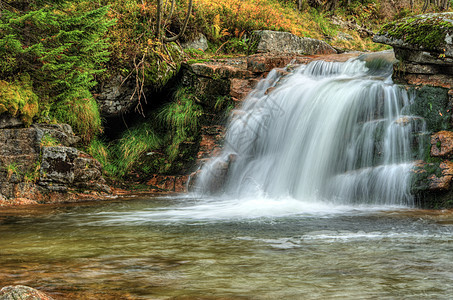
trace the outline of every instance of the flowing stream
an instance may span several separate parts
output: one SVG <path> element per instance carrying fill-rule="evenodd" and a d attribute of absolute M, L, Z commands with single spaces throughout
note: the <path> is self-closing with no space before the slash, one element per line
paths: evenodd
<path fill-rule="evenodd" d="M 453 211 L 429 211 L 375 207 L 304 205 L 290 199 L 273 199 L 257 197 L 240 203 L 230 200 L 202 199 L 175 196 L 166 198 L 145 197 L 129 200 L 120 199 L 104 203 L 92 203 L 0 210 L 0 285 L 23 284 L 45 291 L 56 299 L 320 299 L 449 299 L 453 291 Z"/>
<path fill-rule="evenodd" d="M 358 59 L 343 63 L 316 62 L 291 71 L 288 76 L 280 76 L 289 70 L 274 70 L 246 100 L 242 109 L 235 112 L 230 123 L 223 153 L 206 164 L 198 178 L 198 193 L 178 196 L 147 196 L 90 203 L 0 209 L 0 286 L 23 284 L 45 291 L 56 299 L 442 299 L 452 298 L 453 289 L 453 211 L 428 211 L 415 209 L 410 190 L 410 167 L 420 153 L 416 135 L 424 131 L 424 120 L 408 115 L 412 97 L 391 82 L 389 64 Z"/>

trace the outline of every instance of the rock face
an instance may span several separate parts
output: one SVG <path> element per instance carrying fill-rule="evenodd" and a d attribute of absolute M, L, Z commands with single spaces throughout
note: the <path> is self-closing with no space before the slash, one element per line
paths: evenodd
<path fill-rule="evenodd" d="M 135 67 L 127 71 L 127 74 L 113 76 L 110 80 L 101 84 L 96 99 L 102 116 L 106 118 L 115 117 L 131 111 L 139 104 L 139 100 L 144 101 L 144 97 L 148 92 L 161 90 L 168 82 L 172 78 L 176 76 L 180 69 L 183 58 L 183 54 L 178 46 L 172 42 L 164 45 L 165 49 L 152 49 L 156 51 L 149 51 L 148 56 L 143 56 L 142 60 L 138 59 L 134 60 Z M 164 55 L 159 54 L 163 51 Z"/>
<path fill-rule="evenodd" d="M 104 83 L 98 96 L 96 99 L 98 103 L 100 111 L 103 116 L 110 117 L 116 116 L 122 113 L 129 111 L 136 104 L 138 100 L 138 96 L 136 92 L 135 80 L 127 80 L 124 76 L 117 75 L 108 82 Z"/>
<path fill-rule="evenodd" d="M 426 122 L 425 141 L 420 136 L 420 142 L 425 149 L 424 160 L 415 163 L 412 190 L 422 206 L 436 208 L 453 207 L 453 161 L 453 125 L 452 121 L 453 103 L 453 13 L 440 13 L 415 16 L 392 22 L 384 26 L 380 32 L 374 36 L 374 41 L 390 45 L 394 48 L 395 55 L 398 61 L 394 66 L 394 81 L 404 84 L 413 96 L 412 103 L 409 109 L 412 114 L 422 117 Z"/>
<path fill-rule="evenodd" d="M 0 129 L 0 205 L 9 205 L 19 203 L 27 203 L 68 201 L 77 199 L 77 191 L 93 191 L 105 193 L 110 192 L 110 188 L 106 185 L 102 175 L 102 170 L 99 162 L 87 154 L 72 147 L 80 139 L 74 135 L 70 126 L 66 124 L 38 125 L 27 128 L 6 128 Z"/>
<path fill-rule="evenodd" d="M 265 30 L 260 31 L 253 31 L 251 40 L 256 46 L 256 52 L 259 53 L 271 52 L 278 53 L 292 53 L 310 55 L 332 54 L 337 53 L 335 49 L 323 41 L 307 38 L 302 38 L 294 35 L 288 32 L 284 32 Z"/>
<path fill-rule="evenodd" d="M 27 286 L 18 285 L 14 286 L 9 286 L 3 287 L 0 291 L 0 300 L 53 300 L 53 298 L 49 296 L 42 292 Z"/>
<path fill-rule="evenodd" d="M 72 188 L 76 188 L 86 190 L 94 190 L 109 193 L 111 189 L 105 184 L 105 180 L 102 176 L 102 168 L 99 162 L 87 154 L 72 147 L 58 146 L 42 147 L 42 155 L 40 173 L 38 184 L 46 188 L 51 191 L 67 191 Z"/>
<path fill-rule="evenodd" d="M 453 154 L 453 132 L 449 131 L 441 131 L 436 133 L 432 134 L 431 139 L 431 151 L 430 153 L 432 157 L 452 158 Z"/>

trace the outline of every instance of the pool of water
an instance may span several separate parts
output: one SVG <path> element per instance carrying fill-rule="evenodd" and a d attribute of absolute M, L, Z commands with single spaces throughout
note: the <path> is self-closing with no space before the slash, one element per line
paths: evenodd
<path fill-rule="evenodd" d="M 398 207 L 333 206 L 328 203 L 316 204 L 288 199 L 199 199 L 186 196 L 158 197 L 143 196 L 130 199 L 119 199 L 103 202 L 20 208 L 0 209 L 0 286 L 20 284 L 31 286 L 48 293 L 57 299 L 339 299 L 443 299 L 451 297 L 453 288 L 453 212 L 416 210 Z"/>

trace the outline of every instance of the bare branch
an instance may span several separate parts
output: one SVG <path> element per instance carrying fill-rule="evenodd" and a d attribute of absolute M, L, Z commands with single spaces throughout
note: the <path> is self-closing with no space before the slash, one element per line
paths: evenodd
<path fill-rule="evenodd" d="M 192 0 L 189 0 L 188 8 L 185 20 L 184 21 L 183 26 L 180 31 L 177 35 L 171 38 L 168 38 L 164 36 L 163 39 L 164 42 L 173 42 L 179 39 L 184 33 L 187 27 L 189 19 L 191 14 L 192 8 Z M 160 3 L 161 0 L 159 0 Z"/>

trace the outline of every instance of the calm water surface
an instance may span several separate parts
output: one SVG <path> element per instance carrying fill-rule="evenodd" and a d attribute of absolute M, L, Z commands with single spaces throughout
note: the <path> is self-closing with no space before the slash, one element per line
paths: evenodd
<path fill-rule="evenodd" d="M 392 207 L 353 207 L 306 203 L 290 199 L 279 199 L 201 200 L 182 196 L 178 197 L 149 197 L 93 203 L 26 208 L 0 209 L 0 287 L 11 284 L 24 284 L 43 290 L 58 299 L 339 299 L 447 299 L 453 296 L 453 213 L 449 211 L 426 211 Z"/>

